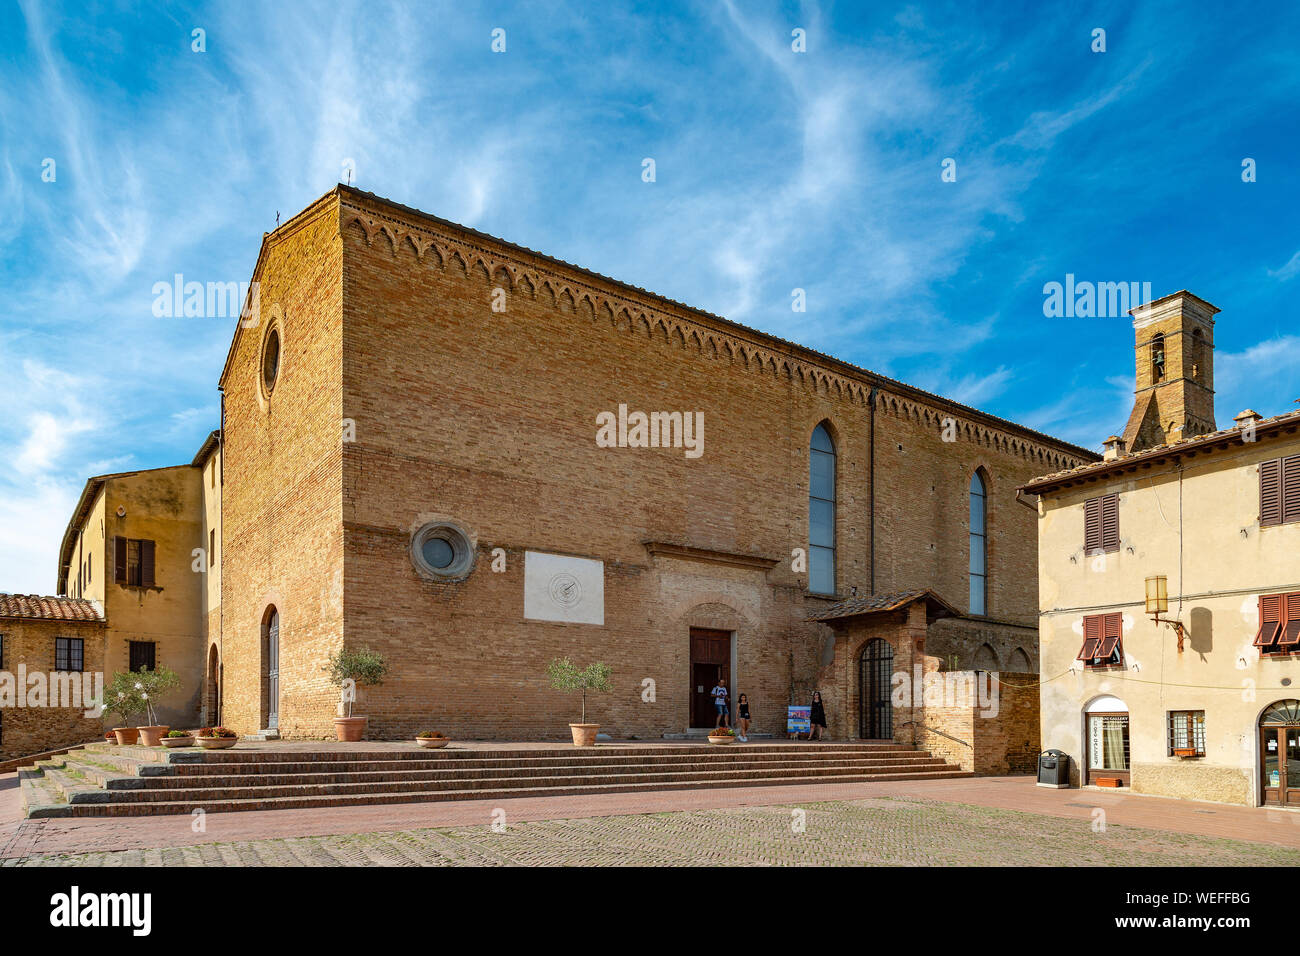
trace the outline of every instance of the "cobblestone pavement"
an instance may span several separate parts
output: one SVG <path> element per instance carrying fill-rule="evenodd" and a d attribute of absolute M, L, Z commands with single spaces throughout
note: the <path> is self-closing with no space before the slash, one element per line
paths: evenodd
<path fill-rule="evenodd" d="M 1096 829 L 1098 822 L 904 797 L 790 805 L 682 811 L 508 824 L 499 832 L 485 825 L 344 835 L 277 838 L 107 852 L 32 856 L 5 860 L 3 865 L 94 866 L 391 866 L 672 865 L 977 865 L 1300 866 L 1300 850 L 1266 844 L 1118 825 Z"/>

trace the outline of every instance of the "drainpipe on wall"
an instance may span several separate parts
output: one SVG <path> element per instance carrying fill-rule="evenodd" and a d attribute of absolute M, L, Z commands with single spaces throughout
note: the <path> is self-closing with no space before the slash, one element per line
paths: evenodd
<path fill-rule="evenodd" d="M 869 572 L 870 595 L 874 595 L 876 591 L 875 563 L 876 543 L 875 510 L 875 492 L 874 453 L 876 441 L 875 435 L 876 403 L 879 389 L 872 387 L 869 399 L 869 451 L 868 455 L 869 493 Z"/>
<path fill-rule="evenodd" d="M 219 653 L 218 670 L 215 676 L 218 687 L 217 703 L 213 726 L 222 726 L 221 713 L 224 707 L 224 602 L 223 598 L 224 584 L 224 562 L 225 554 L 224 531 L 224 459 L 225 415 L 225 394 L 223 389 L 219 388 L 220 400 L 220 412 L 218 436 L 218 448 L 220 464 L 220 472 L 218 476 L 218 484 L 220 499 L 218 518 L 222 539 L 219 544 L 219 560 L 218 570 L 222 577 L 221 591 L 218 596 L 221 603 L 219 614 L 218 653 Z"/>

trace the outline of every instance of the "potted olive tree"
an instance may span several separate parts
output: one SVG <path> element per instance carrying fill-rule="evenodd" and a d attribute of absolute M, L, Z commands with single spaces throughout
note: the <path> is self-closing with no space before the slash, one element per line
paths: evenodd
<path fill-rule="evenodd" d="M 546 671 L 553 687 L 565 692 L 581 691 L 582 697 L 582 722 L 570 725 L 574 746 L 593 746 L 600 724 L 586 722 L 586 697 L 588 692 L 609 692 L 610 666 L 603 662 L 595 662 L 581 670 L 567 658 L 551 660 Z"/>
<path fill-rule="evenodd" d="M 130 676 L 135 676 L 135 688 L 138 692 L 143 703 L 147 721 L 146 725 L 137 727 L 141 744 L 145 746 L 159 746 L 171 727 L 159 724 L 154 703 L 161 701 L 169 692 L 179 686 L 180 678 L 175 672 L 165 667 L 154 669 L 144 668 Z"/>
<path fill-rule="evenodd" d="M 382 655 L 367 648 L 352 650 L 344 648 L 331 656 L 329 664 L 330 681 L 341 689 L 342 702 L 346 703 L 347 714 L 335 717 L 336 738 L 342 742 L 354 742 L 362 739 L 368 717 L 364 716 L 354 716 L 352 711 L 356 696 L 356 687 L 381 685 L 387 672 L 387 663 Z"/>
<path fill-rule="evenodd" d="M 136 685 L 135 675 L 116 673 L 102 695 L 102 703 L 105 713 L 120 718 L 122 725 L 110 729 L 118 745 L 131 745 L 137 742 L 139 735 L 138 727 L 132 725 L 132 719 L 146 709 Z"/>

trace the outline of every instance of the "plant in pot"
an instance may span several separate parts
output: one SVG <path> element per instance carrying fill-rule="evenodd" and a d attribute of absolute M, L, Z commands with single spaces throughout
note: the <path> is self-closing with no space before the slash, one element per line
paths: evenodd
<path fill-rule="evenodd" d="M 330 681 L 341 689 L 343 701 L 347 707 L 347 715 L 335 717 L 336 736 L 340 742 L 353 742 L 362 740 L 367 720 L 367 716 L 354 716 L 352 712 L 357 687 L 380 685 L 387 673 L 387 662 L 382 655 L 367 648 L 352 650 L 344 648 L 331 656 L 329 663 Z"/>
<path fill-rule="evenodd" d="M 711 731 L 708 736 L 709 744 L 720 745 L 725 745 L 734 743 L 736 738 L 733 730 L 729 727 L 718 727 Z"/>
<path fill-rule="evenodd" d="M 450 742 L 450 738 L 437 731 L 425 731 L 416 736 L 416 743 L 423 748 L 434 749 L 445 747 Z"/>
<path fill-rule="evenodd" d="M 609 692 L 610 666 L 603 662 L 594 662 L 584 669 L 579 669 L 568 657 L 552 660 L 548 666 L 547 673 L 553 687 L 565 692 L 581 691 L 582 697 L 582 723 L 570 724 L 574 746 L 593 746 L 599 729 L 599 724 L 586 722 L 586 698 L 588 692 Z"/>
<path fill-rule="evenodd" d="M 185 731 L 175 730 L 171 730 L 162 738 L 162 745 L 167 748 L 188 747 L 193 745 L 195 741 L 193 735 Z"/>
<path fill-rule="evenodd" d="M 138 728 L 131 725 L 134 717 L 146 709 L 134 674 L 115 673 L 110 683 L 104 690 L 101 698 L 104 711 L 107 715 L 119 717 L 123 726 L 113 727 L 111 731 L 115 738 L 117 744 L 122 746 L 135 744 L 139 736 Z"/>
<path fill-rule="evenodd" d="M 196 739 L 200 747 L 204 749 L 227 749 L 233 747 L 238 741 L 238 734 L 229 728 L 221 727 L 201 728 L 197 734 Z"/>
<path fill-rule="evenodd" d="M 144 667 L 139 671 L 134 673 L 135 681 L 135 689 L 139 692 L 147 717 L 147 724 L 136 728 L 139 732 L 140 743 L 145 746 L 160 746 L 170 727 L 159 723 L 155 709 L 155 702 L 163 699 L 169 691 L 174 690 L 180 683 L 179 676 L 173 671 L 165 667 L 154 669 Z"/>

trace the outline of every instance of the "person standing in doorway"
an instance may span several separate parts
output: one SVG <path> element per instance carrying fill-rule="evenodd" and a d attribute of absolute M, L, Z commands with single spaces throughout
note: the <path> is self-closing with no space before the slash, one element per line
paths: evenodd
<path fill-rule="evenodd" d="M 715 728 L 728 726 L 729 711 L 728 694 L 725 678 L 720 676 L 717 683 L 711 692 L 715 702 L 716 716 Z"/>
<path fill-rule="evenodd" d="M 821 696 L 819 691 L 814 691 L 812 698 L 810 720 L 810 739 L 815 740 L 824 739 L 827 727 L 825 711 Z"/>
<path fill-rule="evenodd" d="M 737 706 L 737 717 L 739 724 L 739 740 L 743 742 L 747 741 L 751 718 L 747 694 L 742 693 L 738 695 Z"/>

